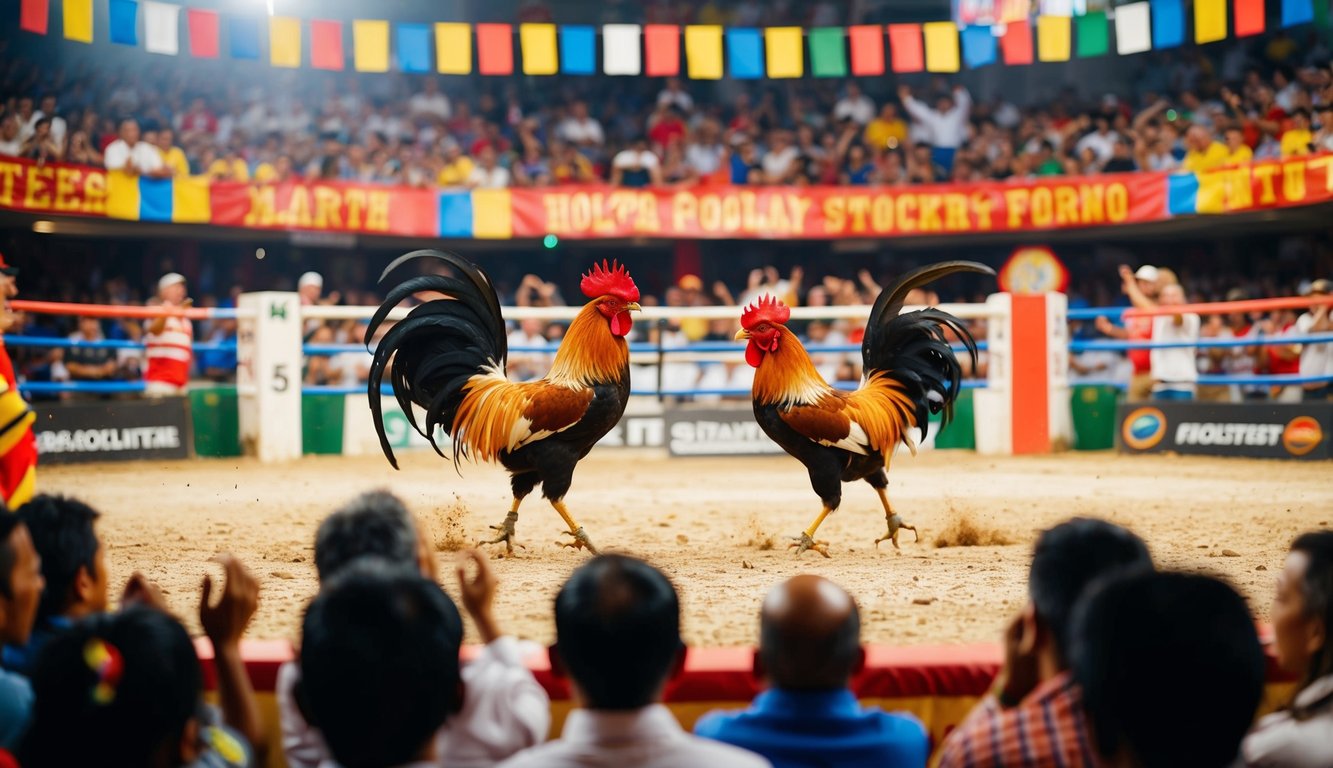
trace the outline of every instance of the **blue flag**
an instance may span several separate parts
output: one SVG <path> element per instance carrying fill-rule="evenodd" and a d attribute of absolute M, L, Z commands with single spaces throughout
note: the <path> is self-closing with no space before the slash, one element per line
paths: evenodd
<path fill-rule="evenodd" d="M 758 79 L 764 76 L 764 65 L 760 30 L 753 28 L 727 28 L 726 33 L 726 43 L 729 73 L 734 79 Z"/>
<path fill-rule="evenodd" d="M 407 73 L 426 73 L 432 71 L 430 56 L 430 26 L 423 24 L 398 24 L 396 28 L 397 38 L 397 51 L 400 71 Z"/>
<path fill-rule="evenodd" d="M 970 26 L 962 29 L 961 34 L 962 52 L 965 65 L 969 68 L 978 68 L 992 64 L 997 60 L 997 41 L 990 28 L 985 26 Z"/>
<path fill-rule="evenodd" d="M 1185 33 L 1185 25 L 1183 4 L 1181 0 L 1151 0 L 1151 18 L 1152 48 L 1157 49 L 1177 47 L 1183 44 Z"/>
<path fill-rule="evenodd" d="M 137 19 L 138 3 L 134 0 L 110 0 L 109 7 L 109 30 L 111 42 L 124 45 L 137 46 Z"/>
<path fill-rule="evenodd" d="M 1282 0 L 1281 7 L 1281 27 L 1288 27 L 1301 24 L 1310 23 L 1314 20 L 1313 0 Z"/>
<path fill-rule="evenodd" d="M 255 60 L 259 59 L 259 30 L 258 21 L 255 17 L 228 16 L 228 35 L 230 56 L 235 59 L 246 59 Z"/>
<path fill-rule="evenodd" d="M 596 72 L 595 53 L 595 31 L 592 26 L 574 25 L 563 25 L 559 27 L 560 37 L 560 69 L 562 74 L 583 75 L 592 75 Z"/>

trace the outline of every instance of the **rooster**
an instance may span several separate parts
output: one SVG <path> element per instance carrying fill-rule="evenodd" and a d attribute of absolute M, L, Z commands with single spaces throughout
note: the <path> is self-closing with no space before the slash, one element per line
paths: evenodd
<path fill-rule="evenodd" d="M 946 424 L 960 389 L 961 370 L 943 330 L 954 332 L 970 353 L 975 367 L 977 348 L 973 337 L 956 317 L 934 308 L 899 314 L 909 291 L 945 275 L 965 271 L 995 275 L 990 268 L 974 262 L 950 261 L 915 270 L 878 296 L 868 320 L 862 347 L 864 377 L 858 390 L 847 392 L 833 388 L 821 377 L 796 335 L 785 326 L 791 309 L 768 295 L 743 310 L 738 340 L 748 340 L 744 358 L 756 370 L 752 390 L 755 418 L 769 437 L 807 467 L 811 483 L 824 506 L 812 524 L 790 545 L 798 556 L 810 548 L 829 558 L 827 542 L 814 540 L 818 527 L 841 503 L 841 483 L 864 480 L 876 489 L 884 509 L 888 531 L 874 543 L 890 540 L 896 549 L 901 529 L 917 530 L 893 511 L 888 498 L 886 463 L 900 441 L 916 452 L 911 430 L 918 427 L 925 438 L 929 414 L 943 411 Z"/>
<path fill-rule="evenodd" d="M 365 335 L 367 346 L 395 306 L 421 291 L 443 295 L 415 307 L 387 332 L 375 348 L 367 391 L 382 449 L 392 465 L 398 466 L 384 429 L 380 391 L 387 370 L 398 402 L 411 423 L 444 456 L 436 440 L 437 427 L 452 437 L 452 458 L 498 462 L 511 473 L 512 506 L 502 525 L 490 527 L 499 534 L 482 544 L 506 544 L 506 554 L 512 554 L 520 503 L 540 482 L 544 496 L 563 519 L 573 540 L 562 545 L 597 552 L 584 528 L 576 523 L 563 502 L 576 464 L 616 425 L 626 408 L 630 387 L 627 336 L 632 326 L 631 312 L 639 310 L 639 291 L 624 266 L 600 264 L 582 277 L 581 289 L 590 300 L 570 324 L 548 374 L 538 381 L 511 382 L 506 377 L 507 337 L 499 302 L 488 276 L 475 265 L 455 255 L 427 250 L 408 253 L 391 263 L 381 277 L 381 284 L 398 266 L 422 258 L 440 261 L 462 277 L 431 275 L 412 277 L 395 286 L 375 313 Z M 424 424 L 418 425 L 413 405 L 425 410 Z"/>

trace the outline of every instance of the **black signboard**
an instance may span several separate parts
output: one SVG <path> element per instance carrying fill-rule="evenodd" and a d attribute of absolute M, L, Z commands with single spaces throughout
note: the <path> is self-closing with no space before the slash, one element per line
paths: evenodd
<path fill-rule="evenodd" d="M 1117 416 L 1117 444 L 1123 453 L 1151 453 L 1172 452 L 1181 454 L 1294 459 L 1330 459 L 1330 438 L 1333 433 L 1333 404 L 1323 403 L 1296 404 L 1260 403 L 1229 404 L 1162 401 L 1120 404 Z"/>
<path fill-rule="evenodd" d="M 33 427 L 36 437 L 40 463 L 44 464 L 153 459 L 181 459 L 190 457 L 193 439 L 187 401 L 183 396 L 157 399 L 42 404 L 34 408 L 38 417 Z"/>

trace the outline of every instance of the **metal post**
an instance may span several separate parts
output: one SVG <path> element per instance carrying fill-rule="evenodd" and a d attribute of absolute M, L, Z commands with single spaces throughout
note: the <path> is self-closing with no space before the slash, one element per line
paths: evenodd
<path fill-rule="evenodd" d="M 663 403 L 665 399 L 663 392 L 665 355 L 664 336 L 667 329 L 668 322 L 666 318 L 659 318 L 657 322 L 658 337 L 656 346 L 657 360 L 656 392 L 659 403 Z"/>

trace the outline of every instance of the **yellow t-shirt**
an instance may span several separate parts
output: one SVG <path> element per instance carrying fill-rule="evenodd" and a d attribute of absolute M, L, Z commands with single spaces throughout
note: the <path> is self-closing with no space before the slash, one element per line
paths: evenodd
<path fill-rule="evenodd" d="M 165 165 L 172 170 L 172 175 L 176 177 L 181 177 L 190 175 L 189 163 L 182 149 L 174 146 L 165 151 L 159 150 Z"/>
<path fill-rule="evenodd" d="M 463 186 L 473 170 L 474 165 L 471 159 L 465 156 L 461 156 L 442 166 L 437 176 L 437 185 L 442 186 Z"/>
<path fill-rule="evenodd" d="M 1310 154 L 1310 145 L 1313 141 L 1313 135 L 1310 130 L 1300 129 L 1290 129 L 1283 133 L 1280 144 L 1281 155 L 1285 157 Z"/>
<path fill-rule="evenodd" d="M 1234 150 L 1229 152 L 1226 164 L 1231 166 L 1247 164 L 1252 162 L 1253 158 L 1253 150 L 1248 146 L 1243 144 Z"/>
<path fill-rule="evenodd" d="M 271 163 L 263 162 L 256 169 L 252 180 L 257 183 L 265 183 L 273 181 L 277 178 L 277 173 L 275 168 Z"/>
<path fill-rule="evenodd" d="M 1219 142 L 1213 141 L 1203 153 L 1192 149 L 1187 153 L 1182 163 L 1182 169 L 1190 172 L 1206 171 L 1221 167 L 1227 164 L 1230 154 L 1225 145 Z"/>
<path fill-rule="evenodd" d="M 239 158 L 229 163 L 224 157 L 213 161 L 208 170 L 208 175 L 216 179 L 228 178 L 233 181 L 249 181 L 249 171 L 244 161 Z"/>
<path fill-rule="evenodd" d="M 908 131 L 906 123 L 900 119 L 886 121 L 876 117 L 866 127 L 864 131 L 864 139 L 867 146 L 872 149 L 882 149 L 888 147 L 890 139 L 896 139 L 896 147 L 902 147 L 906 142 Z"/>

